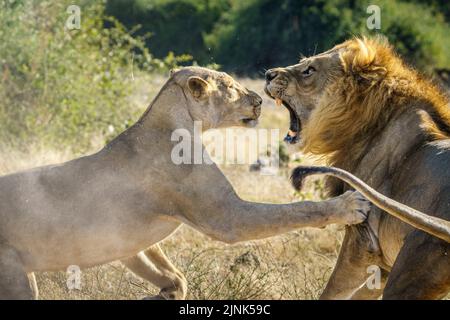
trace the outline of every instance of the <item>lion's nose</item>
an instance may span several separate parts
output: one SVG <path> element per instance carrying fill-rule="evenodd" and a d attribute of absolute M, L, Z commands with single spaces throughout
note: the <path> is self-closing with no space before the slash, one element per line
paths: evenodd
<path fill-rule="evenodd" d="M 276 78 L 278 74 L 278 71 L 273 69 L 269 69 L 271 70 L 268 70 L 265 74 L 266 81 L 269 82 Z"/>

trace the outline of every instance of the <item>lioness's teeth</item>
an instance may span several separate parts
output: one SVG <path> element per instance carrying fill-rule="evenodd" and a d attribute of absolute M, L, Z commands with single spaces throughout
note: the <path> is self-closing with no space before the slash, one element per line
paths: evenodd
<path fill-rule="evenodd" d="M 290 130 L 289 129 L 288 134 L 290 137 L 295 137 L 297 134 L 297 132 Z"/>
<path fill-rule="evenodd" d="M 277 106 L 281 106 L 282 104 L 282 100 L 278 98 L 277 99 L 276 97 L 275 102 Z"/>

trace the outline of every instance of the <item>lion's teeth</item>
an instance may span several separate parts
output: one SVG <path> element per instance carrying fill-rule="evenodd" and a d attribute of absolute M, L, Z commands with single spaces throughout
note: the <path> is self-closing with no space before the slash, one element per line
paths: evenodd
<path fill-rule="evenodd" d="M 295 137 L 297 134 L 297 132 L 290 130 L 289 129 L 288 134 L 290 137 Z"/>
<path fill-rule="evenodd" d="M 277 99 L 276 97 L 275 102 L 277 106 L 281 106 L 282 104 L 282 100 L 278 98 Z"/>

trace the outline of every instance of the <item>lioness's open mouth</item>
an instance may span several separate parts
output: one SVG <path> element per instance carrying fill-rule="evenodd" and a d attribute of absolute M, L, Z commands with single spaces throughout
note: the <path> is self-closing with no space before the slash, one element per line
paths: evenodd
<path fill-rule="evenodd" d="M 275 101 L 278 106 L 283 105 L 287 108 L 290 114 L 290 125 L 289 130 L 285 138 L 284 139 L 285 142 L 290 144 L 294 144 L 300 141 L 301 121 L 294 108 L 289 105 L 289 103 L 281 99 L 277 98 L 276 97 Z"/>
<path fill-rule="evenodd" d="M 248 124 L 252 121 L 256 121 L 256 119 L 252 118 L 244 118 L 246 119 L 242 119 L 242 121 L 244 124 Z"/>
<path fill-rule="evenodd" d="M 258 123 L 258 118 L 245 118 L 241 120 L 242 124 L 247 127 L 255 127 Z"/>

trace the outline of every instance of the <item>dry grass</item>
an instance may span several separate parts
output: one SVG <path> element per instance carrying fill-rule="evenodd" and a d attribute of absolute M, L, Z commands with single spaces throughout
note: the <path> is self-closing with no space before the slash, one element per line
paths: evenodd
<path fill-rule="evenodd" d="M 193 299 L 316 299 L 322 291 L 335 263 L 343 236 L 342 228 L 333 225 L 323 229 L 308 228 L 264 240 L 228 245 L 212 240 L 189 227 L 183 226 L 173 235 L 160 244 L 173 263 L 187 276 L 189 288 L 188 298 Z M 65 272 L 42 273 L 36 274 L 41 299 L 137 299 L 158 293 L 157 288 L 135 276 L 118 261 L 82 271 L 81 290 L 67 290 L 67 276 Z M 300 195 L 295 193 L 288 180 L 289 169 L 280 170 L 277 176 L 266 176 L 248 171 L 248 166 L 228 165 L 220 167 L 243 199 L 261 202 L 284 203 L 302 199 L 311 199 L 318 200 L 322 198 L 322 185 L 320 180 L 309 181 L 308 192 Z M 30 152 L 21 153 L 6 149 L 0 155 L 0 175 L 31 167 L 68 160 L 74 156 L 69 152 L 56 152 L 32 147 Z M 267 128 L 280 128 L 283 135 L 288 123 L 288 113 L 282 108 L 277 108 L 270 100 L 266 100 L 260 127 Z M 139 91 L 134 98 L 144 109 L 163 81 L 160 77 L 146 81 L 139 80 L 137 84 Z M 246 85 L 262 95 L 262 82 L 254 80 L 242 80 Z M 101 138 L 96 145 L 101 146 Z"/>

